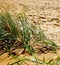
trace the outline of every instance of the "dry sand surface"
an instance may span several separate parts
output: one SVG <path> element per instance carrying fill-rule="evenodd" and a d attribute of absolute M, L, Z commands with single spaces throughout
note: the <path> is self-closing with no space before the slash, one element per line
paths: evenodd
<path fill-rule="evenodd" d="M 50 39 L 56 42 L 57 45 L 59 45 L 60 46 L 60 0 L 0 0 L 0 10 L 4 11 L 6 8 L 8 11 L 10 11 L 10 12 L 12 11 L 16 13 L 16 12 L 19 13 L 19 12 L 25 12 L 27 16 L 31 19 L 31 21 L 35 22 L 35 23 L 39 24 L 40 23 L 41 24 L 41 27 L 43 30 L 46 36 Z M 53 53 L 50 52 L 46 54 L 42 54 L 40 57 L 46 57 L 47 60 L 57 55 Z M 0 65 L 6 65 L 7 63 L 8 58 L 7 59 L 4 59 L 4 55 L 3 58 L 2 57 L 0 57 L 0 60 L 4 59 L 4 61 L 2 62 L 0 61 Z M 60 56 L 60 50 L 57 51 L 58 55 Z M 3 64 L 3 63 L 5 63 Z"/>

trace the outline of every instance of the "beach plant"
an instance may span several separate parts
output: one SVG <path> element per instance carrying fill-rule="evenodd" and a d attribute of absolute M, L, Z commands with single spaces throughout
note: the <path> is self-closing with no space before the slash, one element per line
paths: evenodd
<path fill-rule="evenodd" d="M 46 62 L 44 59 L 42 60 L 37 59 L 34 55 L 33 55 L 35 51 L 34 52 L 33 44 L 37 43 L 38 44 L 45 45 L 40 49 L 49 47 L 50 49 L 48 50 L 52 50 L 55 51 L 57 47 L 58 48 L 60 47 L 56 45 L 55 42 L 47 38 L 44 33 L 41 29 L 40 24 L 38 25 L 36 25 L 28 19 L 28 17 L 24 14 L 26 13 L 20 13 L 16 15 L 17 14 L 12 14 L 9 12 L 3 12 L 1 13 L 0 14 L 0 51 L 3 50 L 3 52 L 8 52 L 10 56 L 11 55 L 15 55 L 12 53 L 11 52 L 11 48 L 15 47 L 13 50 L 16 49 L 16 46 L 19 42 L 19 45 L 18 46 L 22 45 L 24 49 L 24 52 L 28 50 L 29 54 L 31 54 L 34 58 L 36 60 L 27 59 L 29 58 L 24 57 L 20 59 L 16 57 L 17 61 L 11 64 L 8 63 L 8 65 L 16 65 L 14 64 L 20 65 L 24 65 L 24 63 L 27 65 L 29 65 L 23 60 L 26 60 L 32 62 L 33 62 L 37 65 L 56 65 L 57 63 L 57 65 L 60 63 L 58 62 L 51 62 L 54 60 L 50 60 L 49 62 Z M 33 41 L 34 42 L 30 44 L 31 39 Z M 19 48 L 21 48 L 20 46 Z"/>
<path fill-rule="evenodd" d="M 0 13 L 0 40 L 6 42 L 5 45 L 6 45 L 5 48 L 8 48 L 5 50 L 10 50 L 10 47 L 14 46 L 13 45 L 10 41 L 18 40 L 16 39 L 19 38 L 20 42 L 23 43 L 24 47 L 25 48 L 29 50 L 29 53 L 32 53 L 28 45 L 29 41 L 30 43 L 31 35 L 32 33 L 30 29 L 27 25 L 27 20 L 26 16 L 21 14 L 18 16 L 18 20 L 13 17 L 9 12 L 4 12 L 6 13 L 1 14 L 3 13 Z M 3 48 L 4 46 L 1 42 L 1 47 L 3 45 Z"/>
<path fill-rule="evenodd" d="M 11 46 L 12 48 L 14 44 L 17 39 L 19 38 L 19 43 L 21 43 L 23 45 L 24 49 L 27 49 L 31 55 L 33 53 L 33 49 L 32 51 L 33 47 L 29 45 L 29 44 L 32 39 L 33 43 L 31 44 L 37 43 L 46 45 L 43 47 L 51 47 L 51 50 L 56 50 L 56 49 L 58 46 L 52 41 L 48 39 L 47 38 L 44 33 L 41 29 L 40 25 L 36 26 L 38 25 L 36 25 L 28 19 L 28 17 L 24 14 L 26 13 L 22 13 L 15 15 L 14 15 L 9 12 L 4 12 L 0 13 L 0 40 L 2 41 L 0 44 L 2 50 L 3 48 L 5 51 L 9 50 L 10 52 Z M 3 44 L 2 42 L 6 42 Z"/>

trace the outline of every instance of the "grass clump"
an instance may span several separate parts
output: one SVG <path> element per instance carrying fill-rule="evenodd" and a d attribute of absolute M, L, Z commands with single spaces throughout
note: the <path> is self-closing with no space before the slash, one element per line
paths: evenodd
<path fill-rule="evenodd" d="M 34 51 L 35 53 L 33 46 L 34 48 L 33 44 L 37 43 L 42 45 L 42 48 L 38 49 L 42 51 L 40 52 L 44 52 L 46 50 L 41 50 L 48 47 L 50 47 L 47 49 L 55 51 L 57 47 L 58 49 L 58 46 L 52 41 L 48 39 L 47 39 L 45 35 L 41 29 L 40 25 L 38 26 L 33 23 L 30 21 L 29 20 L 25 14 L 17 14 L 17 17 L 14 13 L 14 15 L 8 12 L 4 12 L 6 13 L 0 13 L 0 51 L 3 50 L 5 52 L 11 53 L 9 54 L 12 55 L 11 50 L 11 48 L 15 47 L 14 48 L 13 50 L 16 49 L 16 45 L 18 48 L 18 45 L 20 50 L 21 46 L 21 44 L 24 49 L 24 51 L 28 50 L 29 54 L 31 54 L 35 59 L 36 60 L 31 60 L 24 57 L 25 58 L 17 59 L 19 60 L 11 64 L 7 64 L 10 65 L 15 65 L 15 64 L 19 65 L 23 65 L 25 63 L 27 65 L 29 65 L 23 61 L 26 60 L 32 62 L 33 62 L 37 65 L 56 65 L 56 63 L 54 62 L 50 62 L 53 60 L 51 60 L 48 62 L 44 61 L 43 59 L 43 61 L 39 60 L 34 56 L 33 55 Z M 30 44 L 31 39 L 33 41 L 34 42 Z"/>
<path fill-rule="evenodd" d="M 22 43 L 24 47 L 24 48 L 27 48 L 29 50 L 29 53 L 32 53 L 28 45 L 28 43 L 30 42 L 31 37 L 32 33 L 29 27 L 27 26 L 27 19 L 26 17 L 25 14 L 21 14 L 18 16 L 18 20 L 17 19 L 13 17 L 14 16 L 9 13 L 10 12 L 0 13 L 0 40 L 5 41 L 7 46 L 4 47 L 7 48 L 8 47 L 9 49 L 6 49 L 6 50 L 10 50 L 10 48 L 13 44 L 11 45 L 11 43 L 10 44 L 8 43 L 11 40 L 12 41 L 15 40 L 16 42 L 17 38 L 19 38 L 20 43 Z M 2 42 L 1 45 L 2 45 Z M 3 45 L 4 46 L 4 45 Z M 11 45 L 11 46 L 10 45 Z"/>
<path fill-rule="evenodd" d="M 22 44 L 23 48 L 24 46 L 24 52 L 26 48 L 29 52 L 31 55 L 33 52 L 33 46 L 29 45 L 29 44 L 32 39 L 33 43 L 31 44 L 38 43 L 43 45 L 44 43 L 44 49 L 45 47 L 49 47 L 53 50 L 57 50 L 56 49 L 58 46 L 52 41 L 48 39 L 47 39 L 45 35 L 41 29 L 40 24 L 38 28 L 34 23 L 30 22 L 25 14 L 17 14 L 17 16 L 12 14 L 8 12 L 4 12 L 6 13 L 0 13 L 0 39 L 3 43 L 4 42 L 4 44 L 2 43 L 0 43 L 1 47 L 1 50 L 3 50 L 7 51 L 7 49 L 10 53 L 10 49 L 15 45 L 13 44 L 17 41 L 16 40 L 18 41 L 19 38 L 19 43 Z M 18 44 L 17 42 L 16 46 Z"/>

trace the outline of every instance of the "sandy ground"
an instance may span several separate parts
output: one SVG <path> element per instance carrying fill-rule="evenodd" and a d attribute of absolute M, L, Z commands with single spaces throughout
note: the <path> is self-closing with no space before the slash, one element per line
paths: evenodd
<path fill-rule="evenodd" d="M 17 11 L 17 13 L 21 12 L 25 12 L 26 14 L 31 20 L 32 21 L 38 24 L 40 23 L 41 25 L 41 27 L 48 38 L 54 41 L 55 41 L 56 44 L 60 46 L 60 0 L 0 0 L 0 11 L 3 10 L 1 11 L 5 11 L 5 9 L 6 9 L 11 12 L 12 11 L 16 13 Z M 45 57 L 47 60 L 57 55 L 58 54 L 56 54 L 49 52 L 50 53 L 40 55 L 40 57 Z M 4 59 L 4 57 L 6 56 L 2 55 L 4 56 L 0 57 L 0 65 L 6 65 L 7 63 L 7 59 Z M 57 52 L 60 57 L 60 50 L 57 51 Z M 2 63 L 1 61 L 3 58 L 4 60 L 3 61 Z"/>

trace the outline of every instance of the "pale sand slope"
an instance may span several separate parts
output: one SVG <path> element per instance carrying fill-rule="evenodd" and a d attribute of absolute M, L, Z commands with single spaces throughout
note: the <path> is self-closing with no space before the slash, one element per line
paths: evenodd
<path fill-rule="evenodd" d="M 60 45 L 60 0 L 0 0 L 0 10 L 5 10 L 6 9 L 10 11 L 17 12 L 19 13 L 20 10 L 21 12 L 24 11 L 33 22 L 41 23 L 41 27 L 44 31 L 44 33 L 45 33 L 47 37 L 56 42 L 57 45 Z M 57 55 L 55 54 L 50 52 L 46 54 L 43 54 L 40 56 L 45 57 L 47 58 L 45 59 L 47 59 L 51 58 Z M 0 65 L 3 65 L 3 62 L 5 63 L 4 65 L 6 64 L 7 61 L 3 60 L 5 61 L 1 62 Z M 59 56 L 60 56 L 60 50 L 57 51 Z M 46 57 L 47 55 L 49 57 Z"/>

